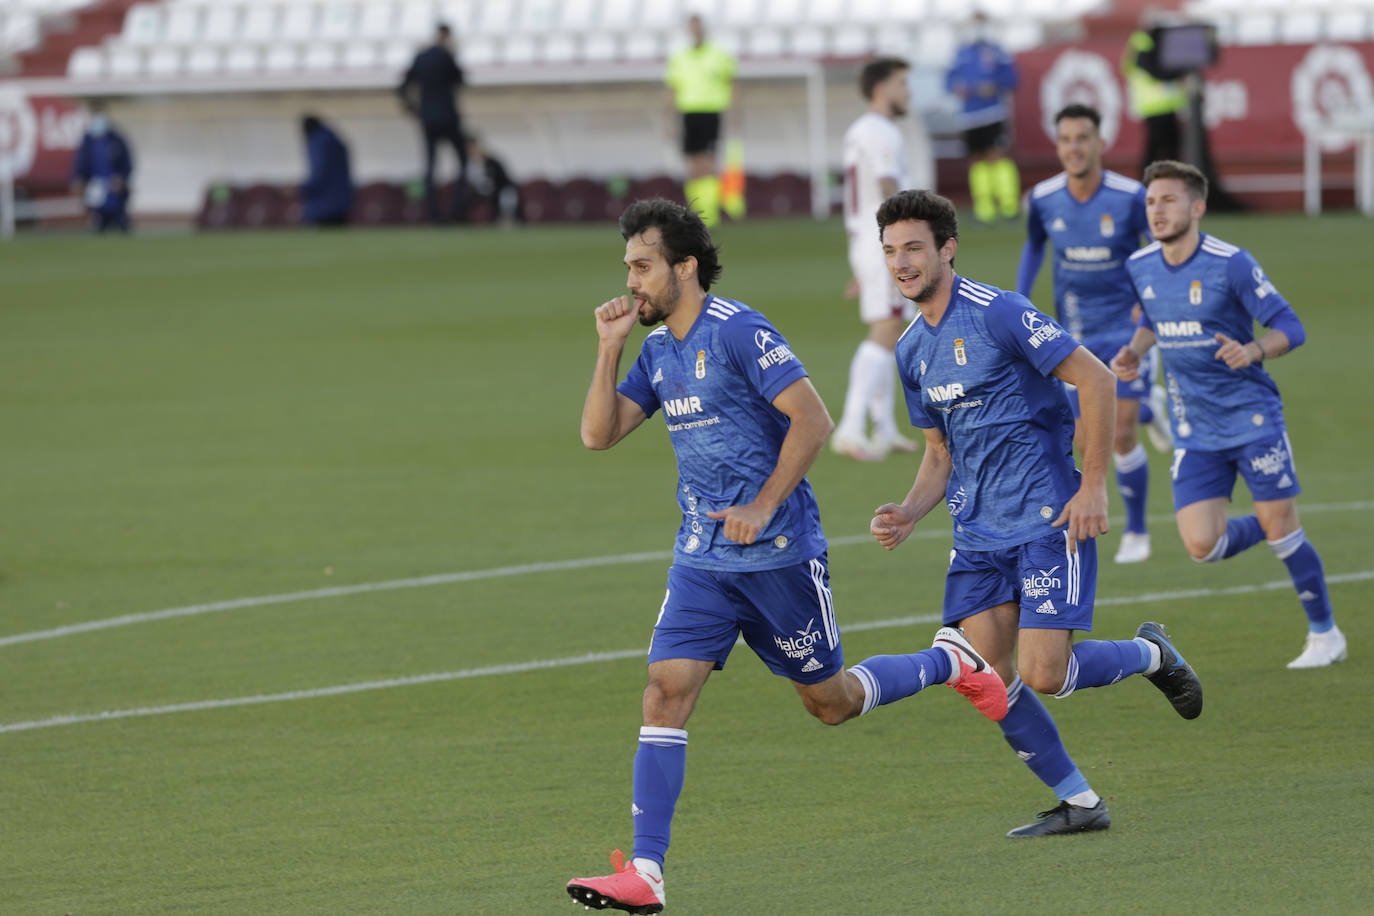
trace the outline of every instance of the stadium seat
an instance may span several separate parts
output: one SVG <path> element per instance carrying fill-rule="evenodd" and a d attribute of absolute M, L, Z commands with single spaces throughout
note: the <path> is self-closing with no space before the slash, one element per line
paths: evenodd
<path fill-rule="evenodd" d="M 140 48 L 112 44 L 107 51 L 107 75 L 114 77 L 131 77 L 140 75 L 143 70 L 144 51 Z"/>
<path fill-rule="evenodd" d="M 1279 27 L 1279 36 L 1281 41 L 1287 43 L 1315 43 L 1321 40 L 1323 29 L 1323 17 L 1321 12 L 1314 10 L 1299 10 L 1289 11 L 1282 16 Z"/>
<path fill-rule="evenodd" d="M 593 28 L 595 24 L 596 6 L 596 0 L 567 0 L 560 4 L 560 17 L 557 24 L 557 28 L 566 31 L 580 32 Z"/>
<path fill-rule="evenodd" d="M 241 192 L 237 215 L 237 225 L 253 228 L 280 226 L 286 222 L 287 209 L 288 205 L 287 192 L 276 186 L 265 184 L 259 184 L 248 187 Z"/>
<path fill-rule="evenodd" d="M 105 54 L 101 48 L 87 46 L 76 48 L 70 56 L 67 65 L 67 76 L 75 80 L 88 80 L 97 78 L 105 74 Z"/>
<path fill-rule="evenodd" d="M 522 183 L 521 194 L 527 222 L 546 222 L 556 219 L 556 206 L 558 194 L 556 187 L 549 180 L 537 179 Z"/>
<path fill-rule="evenodd" d="M 126 13 L 120 35 L 123 42 L 130 45 L 147 46 L 156 44 L 162 36 L 163 8 L 151 3 L 137 3 L 130 7 Z"/>
<path fill-rule="evenodd" d="M 533 35 L 524 33 L 516 33 L 508 36 L 502 43 L 502 63 L 509 65 L 527 65 L 535 62 L 539 54 L 539 43 Z"/>
<path fill-rule="evenodd" d="M 341 63 L 344 69 L 352 71 L 377 69 L 382 65 L 381 46 L 375 41 L 365 38 L 355 38 L 344 46 L 342 54 Z"/>
<path fill-rule="evenodd" d="M 277 23 L 279 15 L 279 7 L 273 3 L 258 2 L 246 6 L 243 10 L 238 36 L 239 41 L 266 43 L 271 41 L 277 36 Z"/>
<path fill-rule="evenodd" d="M 324 4 L 319 13 L 318 36 L 328 40 L 336 41 L 350 38 L 355 34 L 358 21 L 357 9 L 354 3 L 334 1 Z"/>
<path fill-rule="evenodd" d="M 792 173 L 783 173 L 765 178 L 750 178 L 746 185 L 747 206 L 750 214 L 764 216 L 786 216 L 809 212 L 811 203 L 810 183 L 805 177 Z"/>
<path fill-rule="evenodd" d="M 426 40 L 432 37 L 439 17 L 434 4 L 428 0 L 404 0 L 400 6 L 396 26 L 397 34 L 415 40 Z"/>
<path fill-rule="evenodd" d="M 745 32 L 745 42 L 741 53 L 745 56 L 765 58 L 780 57 L 785 53 L 786 46 L 784 33 L 780 28 L 757 26 Z"/>
<path fill-rule="evenodd" d="M 317 40 L 306 45 L 301 62 L 303 69 L 312 72 L 327 72 L 337 69 L 340 65 L 340 58 L 338 46 L 328 41 Z"/>
<path fill-rule="evenodd" d="M 219 72 L 222 66 L 222 57 L 221 50 L 217 47 L 209 45 L 197 45 L 186 50 L 184 69 L 189 74 L 199 76 L 206 76 Z"/>
<path fill-rule="evenodd" d="M 435 25 L 441 21 L 449 25 L 456 35 L 460 37 L 474 31 L 475 22 L 481 0 L 442 0 L 431 14 L 424 33 L 428 36 L 433 33 Z"/>
<path fill-rule="evenodd" d="M 1260 11 L 1242 14 L 1236 18 L 1233 40 L 1237 43 L 1244 45 L 1265 45 L 1278 43 L 1278 28 L 1277 17 L 1270 12 Z"/>
<path fill-rule="evenodd" d="M 298 47 L 291 43 L 277 43 L 268 47 L 262 59 L 263 69 L 269 72 L 280 73 L 294 71 L 300 68 L 300 52 Z"/>
<path fill-rule="evenodd" d="M 405 39 L 394 39 L 384 45 L 381 52 L 381 65 L 383 69 L 399 74 L 404 73 L 409 66 L 415 54 L 416 49 L 413 42 Z"/>
<path fill-rule="evenodd" d="M 501 59 L 501 49 L 499 39 L 495 36 L 487 34 L 469 35 L 459 46 L 459 60 L 466 65 L 485 66 L 497 64 Z"/>
<path fill-rule="evenodd" d="M 583 46 L 583 58 L 590 62 L 603 62 L 617 59 L 620 54 L 619 36 L 613 33 L 602 30 L 598 30 L 587 34 Z"/>
<path fill-rule="evenodd" d="M 578 60 L 580 53 L 579 41 L 575 35 L 565 31 L 556 31 L 546 37 L 543 43 L 541 59 L 548 63 L 568 63 Z"/>
<path fill-rule="evenodd" d="M 178 74 L 182 69 L 182 49 L 173 45 L 159 45 L 150 49 L 146 63 L 145 72 L 148 76 L 161 77 L 168 77 Z"/>
<path fill-rule="evenodd" d="M 625 198 L 616 204 L 622 208 L 632 201 L 636 200 L 661 198 L 685 204 L 684 190 L 680 181 L 663 175 L 638 178 L 631 181 Z"/>
<path fill-rule="evenodd" d="M 260 46 L 252 44 L 238 43 L 226 49 L 223 61 L 223 67 L 225 72 L 238 75 L 258 72 L 262 66 L 262 55 Z"/>
<path fill-rule="evenodd" d="M 195 5 L 178 5 L 167 8 L 160 41 L 171 44 L 188 45 L 196 43 L 200 38 L 200 22 L 202 7 Z"/>
<path fill-rule="evenodd" d="M 597 221 L 613 217 L 619 213 L 611 213 L 610 198 L 605 181 L 582 178 L 575 178 L 565 183 L 557 195 L 557 218 L 566 221 Z"/>
<path fill-rule="evenodd" d="M 626 33 L 621 51 L 626 60 L 650 60 L 661 59 L 666 56 L 664 44 L 661 33 L 647 29 L 636 29 Z"/>
<path fill-rule="evenodd" d="M 373 226 L 382 225 L 395 225 L 403 222 L 405 199 L 404 190 L 397 185 L 389 182 L 373 182 L 358 188 L 351 216 L 354 222 L 363 225 Z"/>
<path fill-rule="evenodd" d="M 1336 9 L 1327 13 L 1324 26 L 1326 40 L 1335 41 L 1364 41 L 1370 39 L 1369 14 L 1366 10 L 1357 8 Z"/>
<path fill-rule="evenodd" d="M 379 2 L 374 1 L 363 5 L 358 15 L 357 34 L 365 39 L 378 40 L 391 37 L 396 22 L 397 6 L 386 0 Z"/>
<path fill-rule="evenodd" d="M 306 41 L 316 37 L 317 5 L 308 2 L 287 3 L 283 9 L 279 29 L 279 38 L 296 41 Z"/>
<path fill-rule="evenodd" d="M 241 6 L 233 3 L 223 3 L 208 7 L 201 25 L 201 41 L 222 45 L 231 45 L 236 39 Z"/>
<path fill-rule="evenodd" d="M 862 25 L 847 23 L 835 28 L 832 34 L 830 49 L 831 54 L 838 57 L 859 57 L 868 54 L 872 46 L 869 30 Z"/>
<path fill-rule="evenodd" d="M 477 16 L 469 27 L 473 32 L 496 36 L 502 36 L 510 33 L 516 28 L 516 0 L 484 0 L 477 8 Z"/>

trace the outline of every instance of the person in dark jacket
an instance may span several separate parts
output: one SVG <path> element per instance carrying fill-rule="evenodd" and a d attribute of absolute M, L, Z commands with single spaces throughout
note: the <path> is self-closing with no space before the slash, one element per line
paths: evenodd
<path fill-rule="evenodd" d="M 441 142 L 450 144 L 460 162 L 450 205 L 450 216 L 455 222 L 464 219 L 466 208 L 466 189 L 463 177 L 466 171 L 467 157 L 461 119 L 455 97 L 456 90 L 464 84 L 464 74 L 455 57 L 453 36 L 449 26 L 441 23 L 437 27 L 435 44 L 417 54 L 397 90 L 406 109 L 419 120 L 425 147 L 424 180 L 428 212 L 431 221 L 439 222 L 438 200 L 434 184 L 434 168 L 437 149 Z"/>
<path fill-rule="evenodd" d="M 101 232 L 113 229 L 128 233 L 130 226 L 128 208 L 133 160 L 129 145 L 121 133 L 111 125 L 102 103 L 91 103 L 87 128 L 74 157 L 72 183 L 73 192 L 82 196 L 89 215 L 92 231 Z"/>
<path fill-rule="evenodd" d="M 524 223 L 523 203 L 519 186 L 512 179 L 504 163 L 486 148 L 478 136 L 469 134 L 467 141 L 469 161 L 471 169 L 468 173 L 469 181 L 476 193 L 489 202 L 488 215 L 489 222 Z"/>
<path fill-rule="evenodd" d="M 303 221 L 310 224 L 323 225 L 342 225 L 348 222 L 354 195 L 348 149 L 339 136 L 318 117 L 308 113 L 301 120 L 305 141 L 308 164 L 307 180 L 300 186 Z"/>

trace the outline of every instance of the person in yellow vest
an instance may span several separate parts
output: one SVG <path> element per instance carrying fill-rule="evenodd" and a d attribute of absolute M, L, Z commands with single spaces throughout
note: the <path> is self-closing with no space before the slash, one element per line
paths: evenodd
<path fill-rule="evenodd" d="M 737 63 L 727 51 L 706 40 L 704 23 L 700 15 L 692 14 L 687 21 L 691 43 L 670 55 L 664 79 L 670 90 L 672 104 L 682 119 L 682 147 L 686 162 L 685 195 L 688 205 L 700 215 L 709 228 L 719 224 L 722 204 L 720 179 L 718 175 L 716 149 L 721 134 L 722 118 L 732 103 L 732 86 Z M 741 193 L 732 197 L 732 218 L 743 214 L 743 197 Z"/>
<path fill-rule="evenodd" d="M 1187 102 L 1186 92 L 1180 82 L 1173 80 L 1159 80 L 1148 71 L 1154 67 L 1155 42 L 1149 31 L 1142 29 L 1130 35 L 1121 62 L 1121 70 L 1126 80 L 1132 116 L 1144 121 L 1145 142 L 1141 163 L 1141 173 L 1151 162 L 1180 159 L 1181 134 L 1178 115 Z"/>

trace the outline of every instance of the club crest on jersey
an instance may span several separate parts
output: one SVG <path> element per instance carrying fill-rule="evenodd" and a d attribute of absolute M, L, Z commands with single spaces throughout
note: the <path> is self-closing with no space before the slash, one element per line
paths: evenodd
<path fill-rule="evenodd" d="M 1202 304 L 1202 283 L 1198 280 L 1193 280 L 1189 289 L 1189 302 L 1194 306 Z"/>
<path fill-rule="evenodd" d="M 963 338 L 956 338 L 953 343 L 953 350 L 956 363 L 960 366 L 967 365 L 967 356 Z"/>
<path fill-rule="evenodd" d="M 1100 219 L 1100 232 L 1103 237 L 1112 237 L 1115 233 L 1115 226 L 1114 221 L 1109 213 L 1103 213 Z"/>
<path fill-rule="evenodd" d="M 705 378 L 706 372 L 706 364 L 705 362 L 706 350 L 698 351 L 695 367 L 695 377 L 700 380 Z"/>

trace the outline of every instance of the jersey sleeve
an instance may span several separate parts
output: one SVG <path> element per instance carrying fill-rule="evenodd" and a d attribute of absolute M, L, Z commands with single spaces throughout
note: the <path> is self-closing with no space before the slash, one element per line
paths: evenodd
<path fill-rule="evenodd" d="M 1269 326 L 1281 312 L 1292 310 L 1290 305 L 1269 280 L 1260 266 L 1250 253 L 1242 249 L 1229 260 L 1227 266 L 1228 285 L 1233 296 L 1251 316 L 1265 326 Z"/>
<path fill-rule="evenodd" d="M 903 391 L 907 411 L 911 424 L 915 427 L 923 429 L 929 429 L 936 426 L 936 422 L 926 411 L 922 388 L 918 380 L 910 374 L 910 367 L 907 360 L 899 358 L 897 361 L 899 378 Z"/>
<path fill-rule="evenodd" d="M 746 311 L 736 315 L 722 325 L 720 339 L 724 346 L 728 361 L 769 403 L 788 386 L 808 375 L 800 360 L 793 354 L 786 340 L 760 312 Z"/>
<path fill-rule="evenodd" d="M 1079 346 L 1079 342 L 1051 318 L 1038 310 L 1023 296 L 1010 292 L 1004 292 L 989 305 L 986 326 L 992 339 L 1012 356 L 1021 358 L 1043 376 L 1049 376 L 1058 365 Z"/>
<path fill-rule="evenodd" d="M 647 418 L 652 416 L 660 406 L 660 402 L 650 382 L 649 367 L 645 352 L 641 348 L 641 353 L 630 369 L 626 377 L 616 388 L 617 392 L 634 401 L 641 409 Z"/>

